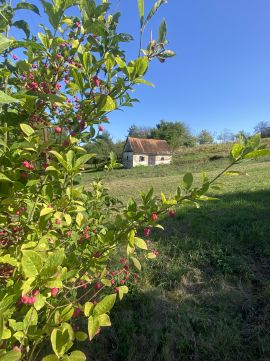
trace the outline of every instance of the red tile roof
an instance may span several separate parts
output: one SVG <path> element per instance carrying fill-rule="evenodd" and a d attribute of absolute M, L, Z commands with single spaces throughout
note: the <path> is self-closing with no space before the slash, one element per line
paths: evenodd
<path fill-rule="evenodd" d="M 155 139 L 147 139 L 128 137 L 126 146 L 130 145 L 131 150 L 136 154 L 172 154 L 172 152 L 169 145 L 165 140 Z"/>

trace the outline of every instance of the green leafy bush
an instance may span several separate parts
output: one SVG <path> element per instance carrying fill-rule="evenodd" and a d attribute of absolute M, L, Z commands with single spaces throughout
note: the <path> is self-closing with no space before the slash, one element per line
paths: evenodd
<path fill-rule="evenodd" d="M 75 341 L 92 340 L 102 327 L 110 326 L 109 314 L 117 299 L 121 300 L 128 291 L 128 286 L 137 282 L 137 270 L 141 269 L 140 258 L 154 259 L 159 253 L 146 242 L 153 227 L 159 227 L 158 220 L 162 213 L 174 216 L 174 207 L 185 202 L 196 202 L 208 199 L 205 194 L 213 183 L 203 174 L 201 186 L 194 186 L 192 174 L 186 174 L 174 195 L 155 197 L 152 189 L 146 194 L 142 193 L 140 205 L 131 199 L 126 206 L 111 197 L 100 181 L 94 181 L 88 191 L 76 181 L 85 164 L 95 155 L 86 153 L 82 145 L 96 136 L 96 128 L 103 130 L 102 122 L 108 122 L 108 113 L 133 103 L 130 93 L 136 84 L 148 84 L 143 77 L 147 71 L 150 60 L 156 57 L 162 62 L 174 53 L 166 49 L 166 24 L 162 22 L 159 32 L 159 40 L 152 43 L 133 61 L 127 62 L 120 43 L 133 40 L 130 35 L 116 32 L 120 14 L 108 15 L 110 5 L 105 1 L 99 4 L 92 0 L 56 0 L 52 2 L 41 0 L 41 4 L 48 17 L 50 26 L 42 26 L 43 31 L 32 36 L 25 20 L 13 21 L 13 16 L 23 8 L 39 14 L 38 6 L 25 2 L 19 3 L 14 9 L 2 2 L 0 28 L 3 33 L 0 38 L 0 50 L 2 54 L 0 101 L 1 105 L 0 152 L 0 360 L 34 360 L 38 358 L 43 345 L 50 340 L 53 353 L 44 357 L 42 361 L 65 360 L 86 360 L 85 355 L 73 347 Z M 270 153 L 260 148 L 258 137 L 235 146 L 231 154 L 231 165 L 243 159 Z M 158 1 L 145 19 L 143 1 L 139 1 L 141 24 L 141 44 L 143 31 L 147 23 L 163 1 Z M 18 40 L 8 36 L 11 25 L 24 31 L 27 38 Z M 82 319 L 87 320 L 88 334 L 78 329 Z M 115 269 L 112 259 L 117 256 L 120 260 L 121 268 Z M 108 170 L 117 165 L 115 157 L 111 155 Z M 71 6 L 75 15 L 69 17 Z"/>

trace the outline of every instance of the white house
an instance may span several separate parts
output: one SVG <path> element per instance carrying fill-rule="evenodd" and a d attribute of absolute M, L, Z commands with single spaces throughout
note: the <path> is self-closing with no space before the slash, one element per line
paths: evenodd
<path fill-rule="evenodd" d="M 124 147 L 123 156 L 123 164 L 125 168 L 130 168 L 141 165 L 145 166 L 154 165 L 166 164 L 170 164 L 172 159 L 172 152 L 169 145 L 165 140 L 153 139 L 147 139 L 128 137 Z"/>

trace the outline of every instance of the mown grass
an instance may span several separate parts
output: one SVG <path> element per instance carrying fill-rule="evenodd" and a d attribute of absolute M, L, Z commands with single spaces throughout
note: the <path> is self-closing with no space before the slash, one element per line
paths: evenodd
<path fill-rule="evenodd" d="M 159 255 L 157 259 L 144 265 L 140 286 L 115 308 L 111 315 L 113 326 L 101 332 L 86 350 L 89 360 L 98 361 L 244 361 L 265 361 L 270 359 L 270 178 L 270 162 L 254 161 L 242 164 L 236 168 L 249 174 L 246 176 L 223 177 L 220 191 L 215 193 L 221 200 L 203 203 L 200 209 L 184 206 L 178 212 L 176 218 L 165 218 L 161 220 L 166 231 L 157 230 L 153 233 L 152 241 L 159 250 Z M 157 195 L 163 190 L 167 194 L 174 191 L 183 173 L 190 169 L 195 171 L 195 180 L 199 180 L 199 172 L 203 169 L 207 171 L 210 177 L 215 176 L 227 163 L 226 158 L 221 160 L 192 165 L 170 166 L 116 171 L 104 180 L 114 195 L 125 201 L 131 196 L 137 197 L 139 190 L 145 190 L 153 186 Z M 83 181 L 88 183 L 90 175 L 86 175 Z"/>

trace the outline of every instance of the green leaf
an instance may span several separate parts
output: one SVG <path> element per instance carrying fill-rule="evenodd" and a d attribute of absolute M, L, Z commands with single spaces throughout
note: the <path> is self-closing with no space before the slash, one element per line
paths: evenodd
<path fill-rule="evenodd" d="M 102 314 L 106 313 L 112 309 L 116 300 L 116 294 L 112 294 L 112 295 L 105 296 L 95 307 L 93 313 L 94 316 L 98 316 Z"/>
<path fill-rule="evenodd" d="M 144 23 L 144 28 L 150 20 L 162 4 L 168 3 L 167 2 L 167 0 L 157 0 L 148 14 Z"/>
<path fill-rule="evenodd" d="M 111 326 L 111 323 L 109 315 L 105 314 L 103 314 L 98 317 L 99 323 L 99 325 L 103 327 L 107 327 Z"/>
<path fill-rule="evenodd" d="M 104 112 L 108 112 L 114 110 L 116 107 L 115 101 L 108 95 L 103 94 L 101 95 L 96 97 L 97 104 L 98 110 Z"/>
<path fill-rule="evenodd" d="M 138 6 L 140 19 L 140 23 L 141 29 L 143 28 L 144 18 L 144 0 L 138 0 Z"/>
<path fill-rule="evenodd" d="M 67 163 L 62 156 L 62 155 L 55 151 L 50 151 L 49 153 L 53 154 L 62 165 L 67 171 L 68 167 Z"/>
<path fill-rule="evenodd" d="M 128 293 L 128 287 L 126 286 L 120 286 L 119 288 L 118 286 L 118 291 L 119 299 L 122 300 L 123 296 Z"/>
<path fill-rule="evenodd" d="M 47 356 L 46 356 L 42 358 L 42 361 L 58 361 L 59 359 L 56 355 L 52 354 Z"/>
<path fill-rule="evenodd" d="M 230 156 L 231 160 L 237 160 L 241 156 L 243 151 L 245 147 L 242 145 L 235 143 L 230 153 Z"/>
<path fill-rule="evenodd" d="M 144 79 L 135 79 L 134 83 L 138 84 L 142 84 L 147 85 L 153 87 L 154 87 L 156 86 L 152 83 Z"/>
<path fill-rule="evenodd" d="M 82 342 L 86 340 L 88 337 L 88 336 L 85 332 L 79 331 L 75 333 L 75 337 L 78 341 Z"/>
<path fill-rule="evenodd" d="M 43 207 L 45 208 L 41 209 L 40 213 L 40 217 L 41 217 L 54 212 L 54 209 L 50 207 Z"/>
<path fill-rule="evenodd" d="M 75 165 L 74 167 L 78 169 L 79 168 L 83 165 L 89 160 L 95 156 L 95 154 L 86 154 L 80 157 L 75 161 Z"/>
<path fill-rule="evenodd" d="M 22 355 L 21 356 L 21 352 L 16 350 L 11 350 L 13 351 L 10 351 L 3 355 L 1 355 L 1 361 L 18 361 L 20 360 Z"/>
<path fill-rule="evenodd" d="M 164 59 L 172 57 L 173 57 L 177 54 L 173 51 L 171 50 L 164 50 L 159 56 L 159 57 Z"/>
<path fill-rule="evenodd" d="M 0 301 L 0 314 L 3 314 L 14 302 L 15 297 L 14 295 L 10 295 L 6 297 Z"/>
<path fill-rule="evenodd" d="M 74 308 L 73 308 L 72 304 L 70 304 L 66 306 L 61 312 L 61 317 L 62 321 L 66 321 L 70 320 L 74 312 Z"/>
<path fill-rule="evenodd" d="M 151 252 L 147 254 L 147 258 L 149 259 L 153 259 L 157 257 L 156 256 L 153 252 Z"/>
<path fill-rule="evenodd" d="M 12 43 L 12 40 L 11 40 L 7 38 L 1 34 L 0 35 L 0 53 L 4 52 Z"/>
<path fill-rule="evenodd" d="M 8 182 L 13 183 L 13 181 L 9 179 L 6 175 L 0 172 L 0 182 Z"/>
<path fill-rule="evenodd" d="M 85 361 L 86 359 L 86 357 L 84 353 L 80 351 L 73 351 L 69 356 L 65 356 L 63 359 L 63 361 Z"/>
<path fill-rule="evenodd" d="M 7 340 L 11 338 L 11 330 L 7 328 L 5 328 L 3 329 L 2 338 L 3 340 Z"/>
<path fill-rule="evenodd" d="M 0 103 L 5 104 L 14 103 L 16 103 L 21 102 L 19 100 L 12 97 L 8 95 L 2 91 L 0 89 Z"/>
<path fill-rule="evenodd" d="M 33 277 L 37 276 L 40 272 L 43 264 L 41 256 L 37 252 L 30 250 L 23 250 L 22 252 L 23 254 L 21 264 L 22 262 L 22 268 L 24 273 L 26 277 Z"/>
<path fill-rule="evenodd" d="M 138 248 L 146 250 L 148 249 L 146 242 L 142 239 L 137 237 L 135 237 L 135 244 Z"/>
<path fill-rule="evenodd" d="M 39 10 L 37 6 L 26 2 L 22 2 L 17 4 L 14 10 L 24 9 L 26 10 L 30 10 L 34 12 L 39 15 L 40 15 Z"/>
<path fill-rule="evenodd" d="M 70 348 L 73 344 L 72 339 L 73 339 L 72 330 L 71 326 L 68 324 L 64 324 L 63 326 L 62 324 L 62 330 L 56 328 L 52 331 L 51 336 L 51 342 L 53 350 L 58 357 L 63 356 Z M 66 326 L 70 326 L 71 327 L 68 327 Z"/>
<path fill-rule="evenodd" d="M 80 211 L 76 216 L 76 222 L 79 227 L 81 227 L 83 223 L 84 219 L 84 217 L 82 213 Z"/>
<path fill-rule="evenodd" d="M 9 264 L 15 267 L 17 266 L 17 259 L 10 256 L 10 254 L 6 254 L 6 255 L 1 257 L 0 255 L 0 263 L 4 263 Z"/>
<path fill-rule="evenodd" d="M 21 129 L 25 135 L 30 136 L 34 134 L 35 132 L 33 128 L 27 124 L 21 123 L 20 126 Z"/>
<path fill-rule="evenodd" d="M 4 320 L 1 314 L 0 317 L 0 341 L 2 338 L 4 326 Z"/>
<path fill-rule="evenodd" d="M 160 25 L 158 34 L 158 39 L 159 43 L 164 43 L 166 39 L 167 32 L 167 28 L 165 20 L 163 18 L 163 20 Z"/>
<path fill-rule="evenodd" d="M 141 271 L 141 265 L 138 259 L 134 257 L 131 257 L 131 259 L 135 267 L 140 271 Z"/>
<path fill-rule="evenodd" d="M 15 21 L 12 25 L 16 27 L 21 30 L 23 30 L 28 40 L 30 35 L 30 30 L 27 22 L 23 20 L 17 20 L 19 21 Z"/>
<path fill-rule="evenodd" d="M 86 317 L 89 317 L 94 307 L 94 304 L 91 302 L 86 302 L 84 306 L 84 313 Z"/>
<path fill-rule="evenodd" d="M 24 329 L 26 329 L 30 326 L 36 326 L 38 322 L 38 315 L 36 310 L 34 309 L 36 308 L 30 308 L 25 317 L 23 321 L 24 325 Z"/>
<path fill-rule="evenodd" d="M 186 189 L 190 189 L 193 183 L 193 177 L 192 173 L 186 173 L 183 178 L 183 184 Z"/>
<path fill-rule="evenodd" d="M 90 316 L 88 319 L 88 332 L 90 340 L 91 341 L 93 339 L 97 332 L 99 328 L 99 322 L 98 317 L 96 317 Z"/>
<path fill-rule="evenodd" d="M 249 159 L 261 157 L 266 156 L 270 156 L 270 149 L 257 149 L 259 150 L 252 151 L 248 153 L 243 156 L 243 159 Z"/>
<path fill-rule="evenodd" d="M 36 298 L 36 300 L 34 304 L 35 309 L 38 311 L 44 307 L 45 303 L 46 297 L 45 297 L 40 294 L 39 294 L 35 296 Z"/>
<path fill-rule="evenodd" d="M 67 226 L 70 226 L 72 222 L 72 219 L 70 215 L 66 213 L 65 212 L 64 216 Z"/>
<path fill-rule="evenodd" d="M 145 73 L 148 67 L 149 61 L 147 57 L 145 56 L 143 57 L 141 57 L 135 60 L 134 65 L 134 69 L 132 74 L 133 78 L 137 78 L 143 76 Z"/>
<path fill-rule="evenodd" d="M 59 249 L 55 250 L 47 257 L 45 265 L 42 271 L 42 272 L 41 276 L 45 278 L 50 277 L 52 277 L 57 271 L 58 267 L 62 264 L 65 257 L 65 254 L 64 249 Z"/>

